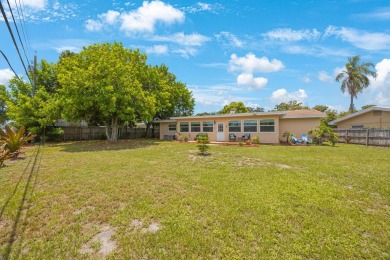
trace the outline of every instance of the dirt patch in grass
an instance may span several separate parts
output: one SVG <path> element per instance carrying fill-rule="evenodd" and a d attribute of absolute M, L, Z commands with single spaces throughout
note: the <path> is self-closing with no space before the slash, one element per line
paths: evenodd
<path fill-rule="evenodd" d="M 105 226 L 102 226 L 99 233 L 94 236 L 94 237 L 81 247 L 80 252 L 82 254 L 93 254 L 95 250 L 96 245 L 99 244 L 99 249 L 98 253 L 101 257 L 105 257 L 116 249 L 116 242 L 111 239 L 112 237 L 115 233 L 115 229 L 108 225 L 103 225 Z"/>
<path fill-rule="evenodd" d="M 130 226 L 135 230 L 139 230 L 143 233 L 154 233 L 158 232 L 161 228 L 160 224 L 152 221 L 147 227 L 144 227 L 144 224 L 142 220 L 135 219 L 131 221 Z"/>
<path fill-rule="evenodd" d="M 240 167 L 265 167 L 269 166 L 284 169 L 290 169 L 297 168 L 297 167 L 285 164 L 279 163 L 265 162 L 259 159 L 253 158 L 243 157 L 245 158 L 241 158 L 240 161 L 237 162 L 237 166 Z"/>
<path fill-rule="evenodd" d="M 75 211 L 73 214 L 75 215 L 79 215 L 80 214 L 87 211 L 91 211 L 95 210 L 95 207 L 93 206 L 88 206 L 84 207 Z"/>

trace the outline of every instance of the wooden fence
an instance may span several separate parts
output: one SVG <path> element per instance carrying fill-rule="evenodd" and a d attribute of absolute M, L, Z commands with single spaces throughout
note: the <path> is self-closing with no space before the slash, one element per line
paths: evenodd
<path fill-rule="evenodd" d="M 390 129 L 334 129 L 335 132 L 339 134 L 339 138 L 338 142 L 369 145 L 374 146 L 385 146 L 390 147 Z"/>
<path fill-rule="evenodd" d="M 63 129 L 64 133 L 57 137 L 58 141 L 70 141 L 93 140 L 97 140 L 102 139 L 102 140 L 106 139 L 105 131 L 104 127 L 91 126 L 87 127 L 73 126 L 62 126 L 61 129 Z M 150 129 L 147 135 L 145 134 L 146 128 L 132 128 L 124 127 L 119 129 L 119 139 L 130 139 L 146 137 L 153 138 L 159 138 L 159 128 Z"/>

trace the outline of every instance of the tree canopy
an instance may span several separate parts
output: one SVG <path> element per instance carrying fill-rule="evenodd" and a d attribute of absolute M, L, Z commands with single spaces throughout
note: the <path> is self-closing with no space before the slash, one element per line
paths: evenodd
<path fill-rule="evenodd" d="M 348 57 L 348 62 L 345 66 L 345 70 L 344 70 L 335 77 L 337 82 L 341 81 L 342 82 L 341 86 L 341 90 L 344 94 L 347 91 L 350 96 L 350 106 L 349 110 L 352 114 L 355 110 L 354 103 L 353 101 L 355 97 L 356 99 L 358 94 L 363 92 L 363 90 L 369 86 L 370 82 L 368 75 L 375 79 L 378 74 L 374 71 L 370 70 L 370 67 L 374 67 L 373 63 L 365 62 L 360 62 L 360 56 L 354 56 L 349 58 Z"/>
<path fill-rule="evenodd" d="M 236 113 L 245 113 L 249 112 L 248 108 L 245 106 L 243 102 L 232 102 L 228 105 L 225 105 L 222 110 L 221 110 L 217 113 L 222 114 L 228 114 L 233 110 L 235 110 Z"/>
<path fill-rule="evenodd" d="M 76 54 L 70 53 L 62 55 L 57 67 L 58 80 L 61 85 L 59 92 L 60 102 L 63 106 L 62 115 L 66 120 L 74 121 L 85 120 L 90 123 L 105 125 L 108 140 L 114 141 L 118 140 L 118 127 L 123 124 L 141 121 L 150 122 L 156 117 L 162 118 L 175 115 L 189 115 L 193 113 L 194 101 L 192 94 L 183 83 L 177 81 L 174 75 L 170 73 L 165 65 L 152 67 L 146 64 L 147 56 L 138 51 L 124 48 L 122 43 L 112 43 L 94 44 L 83 48 L 81 52 Z"/>
<path fill-rule="evenodd" d="M 278 111 L 298 110 L 305 109 L 310 109 L 306 106 L 303 106 L 302 103 L 295 100 L 294 101 L 290 101 L 287 103 L 283 102 L 279 104 L 275 105 L 275 110 Z"/>

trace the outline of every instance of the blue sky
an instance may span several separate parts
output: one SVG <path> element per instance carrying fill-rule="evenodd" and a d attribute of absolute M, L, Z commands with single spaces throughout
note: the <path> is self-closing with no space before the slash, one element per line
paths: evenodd
<path fill-rule="evenodd" d="M 27 0 L 21 1 L 9 0 L 11 6 L 22 1 L 27 38 L 22 36 L 28 59 L 32 60 L 35 50 L 39 59 L 56 62 L 61 51 L 68 49 L 77 52 L 84 46 L 94 43 L 119 41 L 129 48 L 137 48 L 148 54 L 148 63 L 156 65 L 163 63 L 192 91 L 196 101 L 195 113 L 217 111 L 230 102 L 241 101 L 248 106 L 259 106 L 269 110 L 281 102 L 297 100 L 310 107 L 321 104 L 340 111 L 349 110 L 349 96 L 340 92 L 340 84 L 333 80 L 351 56 L 360 55 L 362 60 L 374 64 L 379 77 L 354 101 L 357 108 L 367 104 L 373 104 L 390 107 L 390 1 L 360 0 L 338 1 L 199 1 L 111 1 Z M 0 49 L 7 55 L 18 74 L 23 75 L 23 68 L 3 19 L 0 19 Z M 0 84 L 5 84 L 12 74 L 5 60 L 0 56 Z M 6 0 L 1 0 L 9 19 L 11 18 Z M 13 10 L 20 30 L 17 9 Z"/>

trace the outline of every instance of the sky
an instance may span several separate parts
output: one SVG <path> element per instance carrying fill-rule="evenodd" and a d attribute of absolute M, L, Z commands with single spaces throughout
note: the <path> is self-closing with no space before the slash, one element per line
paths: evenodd
<path fill-rule="evenodd" d="M 21 47 L 6 0 L 1 0 L 25 63 L 31 62 L 36 52 L 38 60 L 44 59 L 50 62 L 57 62 L 61 52 L 65 50 L 77 52 L 87 45 L 106 42 L 122 42 L 126 48 L 137 49 L 147 54 L 149 64 L 154 65 L 166 64 L 179 81 L 184 82 L 191 91 L 195 100 L 195 113 L 220 111 L 228 103 L 241 101 L 247 106 L 274 109 L 276 104 L 296 100 L 307 106 L 324 105 L 341 112 L 348 110 L 350 99 L 347 93 L 343 94 L 335 78 L 338 73 L 342 72 L 349 57 L 359 55 L 362 61 L 373 63 L 378 76 L 363 93 L 358 95 L 355 105 L 357 109 L 368 104 L 390 107 L 390 1 L 369 0 L 323 1 L 289 1 L 285 0 L 265 1 L 255 0 L 189 1 L 107 1 L 90 0 L 82 1 L 60 0 L 9 0 L 25 49 Z M 25 76 L 22 64 L 3 18 L 0 15 L 0 48 L 7 57 L 17 74 Z M 13 73 L 4 58 L 0 55 L 0 84 L 6 85 Z"/>

